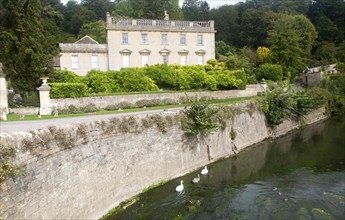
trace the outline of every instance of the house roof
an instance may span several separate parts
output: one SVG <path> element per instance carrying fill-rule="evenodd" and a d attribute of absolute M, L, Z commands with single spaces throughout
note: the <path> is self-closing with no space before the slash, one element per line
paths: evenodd
<path fill-rule="evenodd" d="M 59 46 L 61 50 L 62 53 L 67 53 L 65 52 L 74 53 L 108 53 L 107 44 L 100 44 L 89 36 L 87 35 L 73 43 L 60 43 Z"/>
<path fill-rule="evenodd" d="M 99 44 L 98 42 L 89 36 L 87 35 L 86 35 L 80 39 L 73 44 Z"/>

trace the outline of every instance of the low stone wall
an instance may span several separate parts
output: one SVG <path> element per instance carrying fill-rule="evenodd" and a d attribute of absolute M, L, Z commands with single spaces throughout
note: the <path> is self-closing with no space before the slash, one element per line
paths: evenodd
<path fill-rule="evenodd" d="M 114 118 L 103 121 L 96 121 L 89 123 L 79 123 L 36 131 L 1 135 L 1 145 L 15 148 L 16 156 L 11 162 L 27 168 L 24 177 L 5 180 L 0 186 L 0 218 L 27 219 L 92 219 L 99 218 L 122 201 L 141 192 L 144 188 L 164 180 L 169 180 L 190 172 L 195 169 L 218 159 L 230 156 L 234 151 L 234 145 L 240 150 L 269 137 L 283 134 L 295 128 L 299 128 L 299 123 L 287 121 L 274 130 L 266 126 L 265 116 L 252 104 L 248 102 L 232 106 L 233 117 L 226 121 L 226 128 L 210 135 L 206 138 L 186 136 L 181 129 L 180 119 L 181 113 L 175 113 L 167 111 L 159 114 L 122 118 Z M 304 121 L 308 124 L 327 118 L 324 114 L 325 109 L 320 109 L 308 115 Z M 236 138 L 231 141 L 230 134 L 231 129 L 236 132 Z M 208 152 L 208 145 L 212 147 L 211 156 Z"/>
<path fill-rule="evenodd" d="M 9 109 L 9 113 L 11 113 L 23 115 L 34 115 L 39 113 L 39 107 L 25 107 L 23 108 L 11 108 Z"/>
<path fill-rule="evenodd" d="M 99 108 L 105 108 L 108 106 L 117 104 L 121 102 L 128 102 L 134 105 L 137 101 L 144 100 L 149 100 L 156 99 L 160 100 L 169 99 L 174 101 L 181 102 L 181 99 L 186 99 L 187 97 L 194 98 L 201 98 L 203 97 L 215 99 L 222 99 L 244 97 L 256 96 L 259 92 L 263 92 L 264 88 L 262 84 L 256 84 L 254 85 L 247 85 L 247 88 L 244 90 L 234 90 L 216 91 L 194 92 L 190 92 L 186 93 L 182 92 L 178 93 L 169 93 L 147 94 L 124 95 L 110 96 L 103 96 L 91 97 L 75 98 L 55 99 L 51 99 L 51 107 L 54 109 L 65 109 L 69 107 L 67 106 L 73 105 L 78 108 L 83 107 L 89 104 L 95 104 Z"/>

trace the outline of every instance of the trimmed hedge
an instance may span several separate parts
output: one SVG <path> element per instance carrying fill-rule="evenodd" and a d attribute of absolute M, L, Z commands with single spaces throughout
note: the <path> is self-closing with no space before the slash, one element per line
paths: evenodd
<path fill-rule="evenodd" d="M 256 79 L 259 81 L 261 81 L 263 77 L 265 80 L 280 81 L 283 79 L 283 70 L 281 65 L 275 64 L 266 63 L 261 65 L 257 68 L 255 70 Z"/>
<path fill-rule="evenodd" d="M 82 97 L 86 96 L 88 90 L 87 86 L 83 83 L 50 83 L 48 84 L 52 87 L 50 93 L 50 97 L 53 98 L 73 98 Z"/>
<path fill-rule="evenodd" d="M 174 90 L 212 90 L 239 89 L 246 89 L 247 79 L 245 72 L 241 70 L 232 71 L 225 69 L 224 64 L 215 60 L 210 60 L 208 64 L 211 67 L 207 69 L 207 66 L 197 65 L 182 66 L 177 64 L 172 65 L 158 64 L 141 68 L 124 68 L 118 71 L 105 71 L 93 70 L 88 72 L 86 76 L 82 77 L 76 75 L 72 72 L 66 70 L 58 71 L 51 75 L 52 83 L 73 83 L 67 85 L 79 85 L 81 88 L 66 88 L 67 84 L 62 88 L 63 85 L 57 85 L 55 90 L 52 91 L 51 98 L 61 98 L 80 97 L 88 93 L 91 94 L 107 94 L 117 92 L 146 91 L 158 91 L 159 89 Z"/>

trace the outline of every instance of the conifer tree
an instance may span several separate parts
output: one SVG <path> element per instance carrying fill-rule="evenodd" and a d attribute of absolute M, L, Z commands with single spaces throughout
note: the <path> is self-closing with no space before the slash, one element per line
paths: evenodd
<path fill-rule="evenodd" d="M 1 6 L 4 11 L 6 20 L 2 22 L 4 27 L 0 34 L 0 62 L 4 63 L 4 68 L 6 76 L 11 82 L 12 86 L 19 92 L 30 91 L 35 91 L 37 87 L 40 83 L 39 79 L 45 74 L 47 74 L 47 67 L 50 66 L 53 56 L 57 54 L 58 48 L 50 36 L 49 32 L 44 29 L 48 27 L 44 22 L 46 17 L 40 0 L 19 0 L 15 1 L 11 0 L 1 0 Z"/>

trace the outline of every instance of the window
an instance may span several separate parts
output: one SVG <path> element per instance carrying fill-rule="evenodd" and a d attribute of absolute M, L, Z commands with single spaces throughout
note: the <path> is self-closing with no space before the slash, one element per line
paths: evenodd
<path fill-rule="evenodd" d="M 180 45 L 186 45 L 186 34 L 181 34 L 180 37 Z"/>
<path fill-rule="evenodd" d="M 199 65 L 203 65 L 204 63 L 204 56 L 202 55 L 198 55 L 197 58 L 197 64 Z"/>
<path fill-rule="evenodd" d="M 146 33 L 142 33 L 141 36 L 141 44 L 148 44 L 148 34 Z"/>
<path fill-rule="evenodd" d="M 149 56 L 147 55 L 142 55 L 142 64 L 143 68 L 144 66 L 149 64 Z"/>
<path fill-rule="evenodd" d="M 180 65 L 186 65 L 187 63 L 187 56 L 185 55 L 180 55 Z"/>
<path fill-rule="evenodd" d="M 122 33 L 122 44 L 128 44 L 129 42 L 128 37 L 128 33 Z"/>
<path fill-rule="evenodd" d="M 203 45 L 203 35 L 199 34 L 197 37 L 197 45 Z"/>
<path fill-rule="evenodd" d="M 163 59 L 163 64 L 168 64 L 168 55 L 166 54 L 164 54 L 162 55 Z"/>
<path fill-rule="evenodd" d="M 161 37 L 161 41 L 162 45 L 167 45 L 168 41 L 167 34 L 162 34 Z"/>
<path fill-rule="evenodd" d="M 122 67 L 125 68 L 129 67 L 129 55 L 122 55 Z"/>
<path fill-rule="evenodd" d="M 72 55 L 71 59 L 71 63 L 72 65 L 71 64 L 72 69 L 78 69 L 79 67 L 78 55 Z"/>
<path fill-rule="evenodd" d="M 98 60 L 98 56 L 96 55 L 92 55 L 91 58 L 91 69 L 98 69 L 99 67 Z"/>

